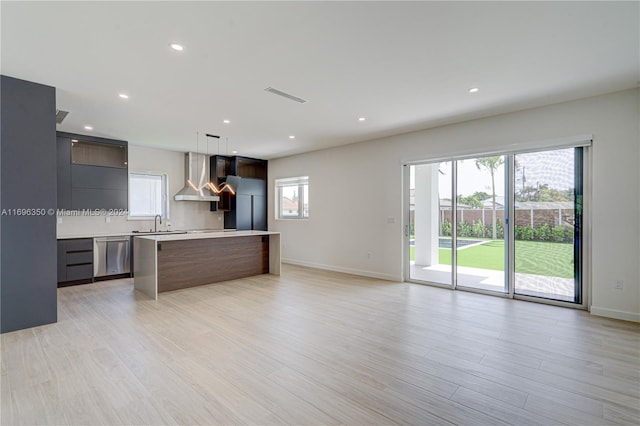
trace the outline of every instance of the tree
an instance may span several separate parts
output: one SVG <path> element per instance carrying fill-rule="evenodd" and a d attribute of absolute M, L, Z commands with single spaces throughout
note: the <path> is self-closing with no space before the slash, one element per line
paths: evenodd
<path fill-rule="evenodd" d="M 538 191 L 536 187 L 530 186 L 526 186 L 520 191 L 516 195 L 516 201 L 526 202 L 529 201 L 533 201 L 536 199 L 536 195 Z"/>
<path fill-rule="evenodd" d="M 490 157 L 486 157 L 475 160 L 476 167 L 480 170 L 485 169 L 489 171 L 491 176 L 492 198 L 492 239 L 497 239 L 496 212 L 496 204 L 495 181 L 495 173 L 500 166 L 505 162 L 502 156 L 492 156 Z"/>
<path fill-rule="evenodd" d="M 478 192 L 477 190 L 473 195 L 473 197 L 474 197 L 480 201 L 483 201 L 492 197 L 490 195 L 483 191 Z"/>
<path fill-rule="evenodd" d="M 566 192 L 564 192 L 554 188 L 541 188 L 539 192 L 539 201 L 544 202 L 571 201 L 567 196 Z"/>
<path fill-rule="evenodd" d="M 468 196 L 458 195 L 457 200 L 458 203 L 461 204 L 468 206 L 472 208 L 482 208 L 482 202 L 474 195 Z"/>

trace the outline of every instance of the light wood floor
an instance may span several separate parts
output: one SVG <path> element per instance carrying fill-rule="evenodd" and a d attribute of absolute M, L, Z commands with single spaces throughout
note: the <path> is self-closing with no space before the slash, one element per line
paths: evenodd
<path fill-rule="evenodd" d="M 555 425 L 638 424 L 640 413 L 640 325 L 594 317 L 582 311 L 404 283 L 394 283 L 285 265 L 282 277 L 263 276 L 162 294 L 155 302 L 133 291 L 131 279 L 59 289 L 59 323 L 2 335 L 1 386 L 1 424 L 344 424 L 357 425 L 380 424 Z"/>

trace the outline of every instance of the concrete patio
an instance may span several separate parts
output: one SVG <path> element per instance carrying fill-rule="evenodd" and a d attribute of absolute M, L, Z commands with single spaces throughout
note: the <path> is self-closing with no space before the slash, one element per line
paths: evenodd
<path fill-rule="evenodd" d="M 516 294 L 548 298 L 570 302 L 574 302 L 574 279 L 519 273 L 515 273 L 515 288 Z M 457 286 L 506 293 L 504 275 L 503 271 L 464 267 L 457 267 Z M 411 261 L 410 272 L 410 280 L 422 281 L 430 283 L 451 284 L 451 265 L 420 266 Z"/>

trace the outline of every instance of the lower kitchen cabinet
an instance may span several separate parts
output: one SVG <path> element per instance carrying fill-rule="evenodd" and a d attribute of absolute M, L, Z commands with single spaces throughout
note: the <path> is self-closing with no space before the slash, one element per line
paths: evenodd
<path fill-rule="evenodd" d="M 64 286 L 68 285 L 93 282 L 93 239 L 89 238 L 83 239 L 72 239 L 58 240 L 58 286 Z"/>

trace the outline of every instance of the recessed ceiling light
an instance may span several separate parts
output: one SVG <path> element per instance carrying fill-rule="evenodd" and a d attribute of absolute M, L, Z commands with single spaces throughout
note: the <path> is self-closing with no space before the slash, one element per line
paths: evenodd
<path fill-rule="evenodd" d="M 181 45 L 176 43 L 171 43 L 169 46 L 173 49 L 177 51 L 183 51 L 184 49 L 185 48 Z"/>
<path fill-rule="evenodd" d="M 234 151 L 233 149 L 232 154 L 236 154 L 239 152 L 235 150 Z"/>
<path fill-rule="evenodd" d="M 75 139 L 70 140 L 75 143 L 75 142 L 79 142 L 77 141 L 79 140 Z"/>
<path fill-rule="evenodd" d="M 475 93 L 479 91 L 479 88 L 475 87 L 471 88 L 467 91 L 470 93 Z"/>
<path fill-rule="evenodd" d="M 127 94 L 123 93 L 119 93 L 119 95 L 118 96 L 123 99 L 127 99 L 130 97 Z"/>
<path fill-rule="evenodd" d="M 93 127 L 88 125 L 86 125 L 85 124 L 84 129 L 89 131 L 93 130 Z"/>
<path fill-rule="evenodd" d="M 365 117 L 361 117 L 357 119 L 360 121 L 364 121 L 367 119 Z"/>
<path fill-rule="evenodd" d="M 226 119 L 224 120 L 223 121 L 224 124 L 229 124 L 230 122 L 230 120 Z"/>
<path fill-rule="evenodd" d="M 289 138 L 290 139 L 295 139 L 295 136 L 294 135 L 290 135 Z"/>

